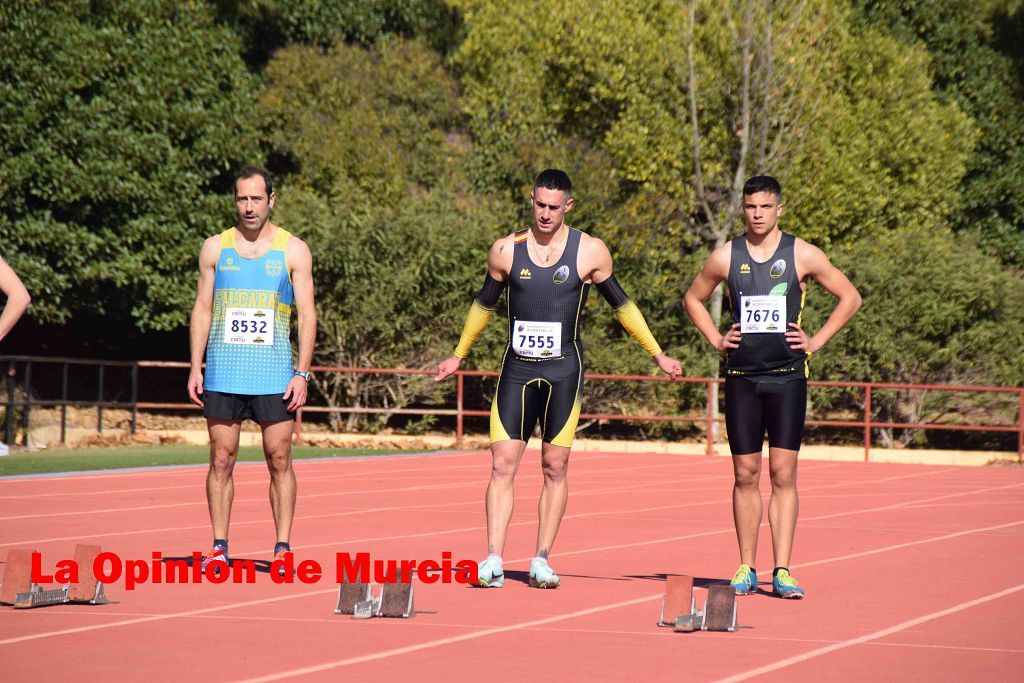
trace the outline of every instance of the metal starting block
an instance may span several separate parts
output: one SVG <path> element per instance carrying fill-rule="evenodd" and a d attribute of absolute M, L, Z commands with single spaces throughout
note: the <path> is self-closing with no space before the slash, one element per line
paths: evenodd
<path fill-rule="evenodd" d="M 68 602 L 68 598 L 69 584 L 59 589 L 50 589 L 44 590 L 40 585 L 32 584 L 30 590 L 17 594 L 14 606 L 17 609 L 23 609 L 64 604 Z"/>
<path fill-rule="evenodd" d="M 357 619 L 369 619 L 375 617 L 386 617 L 409 618 L 415 615 L 413 604 L 413 587 L 411 583 L 384 584 L 379 595 L 374 598 L 371 586 L 365 583 L 342 583 L 339 587 L 338 603 L 335 609 L 335 614 L 348 614 Z"/>
<path fill-rule="evenodd" d="M 79 568 L 81 580 L 75 584 L 67 584 L 57 589 L 45 589 L 31 582 L 31 551 L 11 551 L 8 556 L 3 590 L 4 600 L 7 603 L 8 577 L 10 577 L 11 590 L 18 590 L 10 602 L 17 609 L 22 609 L 63 604 L 106 604 L 110 602 L 104 594 L 104 586 L 94 576 L 92 570 L 94 561 L 101 551 L 100 546 L 77 544 L 75 550 L 74 560 Z"/>
<path fill-rule="evenodd" d="M 32 587 L 31 576 L 31 558 L 33 550 L 16 549 L 8 551 L 5 561 L 3 583 L 0 589 L 0 604 L 14 605 L 19 593 L 30 591 Z"/>
<path fill-rule="evenodd" d="M 658 625 L 664 627 L 677 627 L 682 620 L 692 621 L 697 612 L 693 592 L 693 578 L 685 575 L 668 575 L 666 583 L 666 588 L 662 603 L 661 612 Z"/>
<path fill-rule="evenodd" d="M 737 628 L 737 607 L 735 589 L 730 585 L 713 585 L 709 587 L 703 610 L 697 609 L 692 576 L 671 575 L 667 577 L 665 597 L 663 598 L 661 614 L 658 625 L 664 627 L 673 627 L 675 632 L 714 631 L 734 632 Z"/>
<path fill-rule="evenodd" d="M 335 614 L 339 614 L 356 615 L 356 606 L 371 600 L 372 596 L 371 586 L 366 583 L 352 583 L 344 582 L 339 585 L 338 601 L 335 610 Z"/>
<path fill-rule="evenodd" d="M 404 618 L 409 618 L 415 615 L 413 604 L 413 587 L 410 581 L 409 583 L 403 583 L 385 584 L 382 588 L 378 616 Z"/>
<path fill-rule="evenodd" d="M 709 631 L 723 631 L 734 632 L 737 627 L 737 606 L 735 589 L 730 585 L 714 585 L 709 587 L 708 595 L 705 605 L 702 630 Z"/>

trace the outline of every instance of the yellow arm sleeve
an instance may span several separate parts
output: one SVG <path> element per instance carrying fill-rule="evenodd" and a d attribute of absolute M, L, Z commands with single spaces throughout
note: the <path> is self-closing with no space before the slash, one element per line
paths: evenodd
<path fill-rule="evenodd" d="M 475 300 L 470 309 L 458 344 L 454 352 L 455 356 L 463 359 L 467 357 L 473 345 L 477 341 L 493 315 L 493 309 L 486 308 Z"/>
<path fill-rule="evenodd" d="M 652 357 L 662 353 L 662 349 L 655 339 L 638 307 L 632 301 L 628 301 L 623 305 L 615 310 L 615 316 L 623 327 Z"/>

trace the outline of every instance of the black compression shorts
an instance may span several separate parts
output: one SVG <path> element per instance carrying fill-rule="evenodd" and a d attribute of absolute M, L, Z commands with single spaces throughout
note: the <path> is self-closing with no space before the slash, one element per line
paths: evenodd
<path fill-rule="evenodd" d="M 250 419 L 259 423 L 295 420 L 295 413 L 287 410 L 288 402 L 283 399 L 284 394 L 250 395 L 206 391 L 200 396 L 204 403 L 203 413 L 206 418 L 235 421 Z"/>
<path fill-rule="evenodd" d="M 745 377 L 731 376 L 725 379 L 725 406 L 727 430 L 731 453 L 735 455 L 761 453 L 766 431 L 770 447 L 800 451 L 805 420 L 807 389 L 806 380 L 798 379 L 783 381 L 774 378 L 762 379 L 750 379 Z"/>
<path fill-rule="evenodd" d="M 582 356 L 574 354 L 543 361 L 529 361 L 518 358 L 509 350 L 504 361 L 492 405 L 490 420 L 490 443 L 510 439 L 528 441 L 539 418 L 544 442 L 558 446 L 571 447 L 579 417 L 584 377 Z"/>

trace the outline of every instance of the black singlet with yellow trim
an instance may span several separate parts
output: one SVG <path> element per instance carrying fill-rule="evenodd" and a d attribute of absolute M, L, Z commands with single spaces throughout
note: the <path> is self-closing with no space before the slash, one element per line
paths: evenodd
<path fill-rule="evenodd" d="M 560 259 L 549 267 L 538 266 L 529 256 L 527 242 L 528 230 L 517 232 L 514 237 L 513 261 L 508 283 L 509 344 L 506 348 L 491 410 L 491 442 L 513 439 L 528 440 L 539 418 L 544 441 L 560 446 L 571 447 L 579 416 L 584 376 L 583 352 L 579 337 L 580 316 L 590 287 L 579 275 L 577 264 L 581 232 L 569 227 L 566 244 Z"/>
<path fill-rule="evenodd" d="M 753 378 L 806 379 L 808 375 L 807 354 L 802 350 L 793 350 L 784 336 L 791 322 L 800 324 L 805 295 L 801 288 L 794 255 L 795 236 L 783 232 L 774 254 L 764 263 L 755 261 L 748 251 L 746 238 L 741 236 L 732 242 L 730 270 L 727 281 L 730 309 L 734 322 L 741 323 L 741 338 L 739 347 L 729 352 L 726 363 L 726 375 Z M 783 320 L 781 307 L 784 302 L 785 315 Z M 785 301 L 778 301 L 773 297 L 782 297 Z"/>

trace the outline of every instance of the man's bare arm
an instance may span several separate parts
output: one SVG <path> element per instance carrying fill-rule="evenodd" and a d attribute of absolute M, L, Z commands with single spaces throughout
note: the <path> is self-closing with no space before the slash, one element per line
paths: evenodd
<path fill-rule="evenodd" d="M 493 314 L 493 308 L 507 280 L 512 267 L 514 244 L 514 235 L 509 235 L 494 242 L 488 253 L 488 273 L 483 287 L 471 306 L 458 344 L 453 354 L 439 363 L 435 381 L 440 381 L 455 373 L 485 328 Z"/>
<path fill-rule="evenodd" d="M 614 274 L 613 260 L 610 252 L 602 240 L 584 234 L 581 239 L 579 269 L 585 280 L 590 280 L 613 308 L 616 318 L 623 327 L 651 356 L 660 369 L 674 380 L 682 376 L 682 369 L 679 361 L 665 354 L 656 340 L 640 310 L 624 291 Z"/>
<path fill-rule="evenodd" d="M 721 353 L 731 348 L 738 348 L 740 337 L 738 325 L 734 325 L 725 335 L 720 333 L 705 305 L 706 302 L 717 287 L 728 278 L 731 256 L 731 244 L 727 244 L 712 252 L 701 271 L 694 279 L 683 298 L 684 307 L 691 320 L 714 348 Z"/>
<path fill-rule="evenodd" d="M 835 336 L 850 320 L 862 305 L 862 299 L 856 288 L 842 272 L 832 264 L 822 250 L 801 240 L 797 240 L 795 251 L 796 260 L 803 275 L 811 277 L 833 296 L 837 299 L 837 304 L 825 324 L 813 335 L 808 337 L 800 327 L 794 323 L 789 323 L 793 329 L 787 332 L 786 336 L 792 348 L 802 348 L 811 353 L 817 352 Z"/>
<path fill-rule="evenodd" d="M 298 328 L 298 354 L 296 371 L 308 372 L 312 363 L 315 343 L 317 325 L 311 252 L 307 244 L 298 238 L 292 237 L 287 246 L 286 258 L 293 286 Z M 304 406 L 308 398 L 308 381 L 297 374 L 290 381 L 283 397 L 288 403 L 288 410 L 293 412 Z"/>
<path fill-rule="evenodd" d="M 10 331 L 26 310 L 31 300 L 29 293 L 16 273 L 4 260 L 0 257 L 0 288 L 6 296 L 7 300 L 0 318 L 0 339 L 4 338 Z"/>
<path fill-rule="evenodd" d="M 190 373 L 188 383 L 189 398 L 198 405 L 204 405 L 200 397 L 203 391 L 203 382 L 202 365 L 209 336 L 212 317 L 213 295 L 216 263 L 219 255 L 220 236 L 207 238 L 201 249 L 199 259 L 199 273 L 196 298 L 190 319 Z"/>

